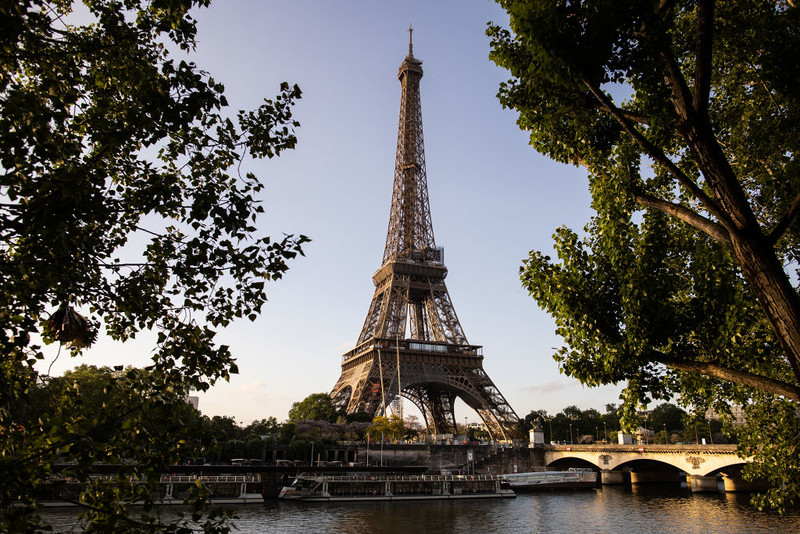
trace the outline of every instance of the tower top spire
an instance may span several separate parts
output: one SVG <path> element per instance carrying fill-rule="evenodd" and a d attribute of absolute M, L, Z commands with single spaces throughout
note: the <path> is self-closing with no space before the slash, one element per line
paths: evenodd
<path fill-rule="evenodd" d="M 402 260 L 409 257 L 428 254 L 436 249 L 430 215 L 424 154 L 420 90 L 420 81 L 423 74 L 421 61 L 413 56 L 413 28 L 409 27 L 409 53 L 399 67 L 398 76 L 401 86 L 401 101 L 390 221 L 383 261 Z"/>
<path fill-rule="evenodd" d="M 413 28 L 410 24 L 408 29 L 409 35 L 409 44 L 408 55 L 409 57 L 413 57 L 413 44 L 412 40 Z"/>

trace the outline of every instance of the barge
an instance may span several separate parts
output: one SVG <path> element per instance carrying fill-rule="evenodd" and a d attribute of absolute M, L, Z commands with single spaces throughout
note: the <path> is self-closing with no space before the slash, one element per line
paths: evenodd
<path fill-rule="evenodd" d="M 302 474 L 297 476 L 291 485 L 283 487 L 278 498 L 286 500 L 330 502 L 377 501 L 403 501 L 457 499 L 511 498 L 516 496 L 513 490 L 503 486 L 502 479 L 497 475 L 354 475 L 345 476 Z"/>
<path fill-rule="evenodd" d="M 546 471 L 518 473 L 499 475 L 503 481 L 503 485 L 515 491 L 529 491 L 591 489 L 597 487 L 597 473 L 591 469 L 581 468 L 571 468 L 566 471 Z"/>

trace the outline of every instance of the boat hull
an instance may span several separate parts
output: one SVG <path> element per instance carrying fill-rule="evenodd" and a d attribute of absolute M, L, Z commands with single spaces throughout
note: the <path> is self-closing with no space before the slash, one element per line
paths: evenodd
<path fill-rule="evenodd" d="M 504 486 L 518 492 L 555 491 L 564 490 L 590 490 L 597 487 L 597 475 L 594 471 L 587 469 L 571 469 L 567 471 L 548 471 L 525 473 L 519 473 L 503 475 Z"/>
<path fill-rule="evenodd" d="M 442 495 L 387 495 L 365 496 L 303 496 L 291 497 L 281 496 L 280 499 L 301 501 L 308 502 L 357 502 L 380 501 L 419 501 L 461 499 L 465 499 L 472 500 L 476 499 L 507 498 L 512 498 L 516 497 L 516 493 L 510 489 L 501 489 L 497 493 L 485 494 L 462 494 L 458 495 L 454 494 Z"/>
<path fill-rule="evenodd" d="M 509 485 L 509 488 L 516 492 L 556 491 L 565 490 L 565 491 L 576 490 L 591 490 L 596 488 L 597 486 L 595 482 L 590 483 L 563 483 L 541 484 L 525 484 Z"/>

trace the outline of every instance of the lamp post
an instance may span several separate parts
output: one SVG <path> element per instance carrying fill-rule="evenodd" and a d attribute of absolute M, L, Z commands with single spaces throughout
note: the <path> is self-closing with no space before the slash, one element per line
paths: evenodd
<path fill-rule="evenodd" d="M 572 423 L 569 423 L 570 435 L 570 443 L 574 442 L 573 441 Z"/>
<path fill-rule="evenodd" d="M 605 420 L 603 423 L 604 425 L 604 440 L 607 444 L 607 428 Z"/>

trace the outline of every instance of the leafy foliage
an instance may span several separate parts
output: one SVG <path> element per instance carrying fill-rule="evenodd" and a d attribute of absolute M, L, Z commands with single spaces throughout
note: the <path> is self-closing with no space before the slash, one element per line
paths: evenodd
<path fill-rule="evenodd" d="M 0 244 L 0 384 L 0 474 L 4 481 L 0 495 L 0 518 L 20 517 L 21 511 L 8 515 L 12 502 L 21 499 L 33 506 L 34 487 L 49 474 L 54 454 L 80 451 L 84 480 L 91 462 L 110 462 L 130 453 L 144 470 L 159 467 L 160 447 L 178 447 L 148 434 L 139 435 L 138 419 L 113 431 L 125 431 L 132 437 L 128 447 L 121 438 L 106 445 L 109 420 L 81 414 L 82 400 L 66 397 L 45 427 L 22 428 L 15 410 L 29 402 L 37 380 L 34 364 L 45 357 L 41 344 L 58 343 L 76 356 L 93 343 L 101 327 L 111 339 L 126 341 L 145 329 L 159 332 L 150 370 L 157 379 L 135 409 L 150 410 L 166 390 L 204 389 L 238 371 L 228 347 L 215 344 L 215 330 L 238 318 L 256 319 L 266 298 L 265 281 L 280 279 L 307 238 L 286 236 L 278 240 L 256 236 L 256 218 L 263 210 L 257 198 L 264 187 L 254 175 L 230 171 L 247 156 L 271 158 L 296 145 L 291 107 L 302 94 L 297 86 L 281 85 L 279 95 L 252 111 L 239 111 L 234 119 L 227 116 L 223 86 L 187 60 L 178 59 L 170 50 L 192 51 L 197 27 L 188 10 L 208 5 L 209 0 L 85 0 L 87 23 L 81 25 L 70 0 L 25 0 L 0 5 Z M 84 506 L 102 528 L 131 529 L 116 506 L 120 498 L 104 487 Z"/>
<path fill-rule="evenodd" d="M 749 479 L 764 480 L 770 483 L 771 488 L 765 492 L 754 496 L 754 501 L 760 508 L 768 507 L 782 510 L 792 506 L 800 492 L 800 453 L 800 417 L 796 403 L 766 395 L 762 395 L 748 405 L 744 415 L 748 420 L 756 423 L 737 428 L 739 441 L 738 452 L 745 457 L 752 455 L 757 461 L 746 466 L 744 473 Z"/>
<path fill-rule="evenodd" d="M 304 420 L 296 424 L 294 438 L 304 442 L 315 442 L 321 444 L 335 443 L 341 441 L 347 441 L 351 442 L 363 440 L 369 424 L 361 422 L 345 423 L 331 423 L 324 421 Z"/>
<path fill-rule="evenodd" d="M 288 414 L 290 421 L 300 421 L 304 420 L 319 421 L 326 421 L 330 423 L 336 422 L 338 415 L 336 410 L 329 395 L 324 393 L 316 393 L 308 396 L 301 401 L 293 403 Z"/>
<path fill-rule="evenodd" d="M 5 473 L 28 477 L 27 481 L 15 485 L 19 501 L 31 507 L 13 507 L 3 515 L 9 531 L 25 531 L 34 505 L 40 500 L 54 499 L 64 481 L 82 481 L 74 499 L 84 507 L 83 519 L 87 530 L 103 531 L 121 520 L 121 528 L 137 531 L 160 528 L 146 519 L 145 524 L 119 515 L 116 500 L 137 501 L 149 508 L 153 493 L 157 492 L 160 475 L 168 470 L 168 466 L 196 453 L 190 441 L 193 420 L 200 415 L 185 401 L 188 388 L 168 381 L 163 373 L 130 368 L 122 371 L 82 365 L 60 377 L 44 378 L 24 401 L 11 406 L 10 414 L 18 424 L 3 444 L 16 453 L 17 469 L 4 465 Z M 99 464 L 114 466 L 112 478 L 107 480 L 93 477 Z M 204 509 L 202 499 L 192 504 L 196 512 Z"/>
<path fill-rule="evenodd" d="M 796 428 L 800 385 L 800 299 L 795 285 L 799 238 L 800 178 L 796 156 L 800 138 L 800 103 L 795 87 L 800 78 L 800 11 L 787 1 L 638 1 L 565 2 L 557 0 L 497 0 L 510 14 L 510 30 L 491 25 L 492 59 L 513 76 L 500 87 L 500 103 L 519 112 L 518 125 L 529 133 L 532 147 L 556 160 L 587 167 L 595 214 L 582 233 L 560 227 L 554 235 L 557 259 L 533 250 L 521 269 L 521 281 L 540 305 L 554 317 L 565 345 L 554 355 L 562 371 L 590 385 L 624 383 L 622 414 L 625 427 L 636 424 L 636 412 L 656 399 L 675 398 L 697 416 L 712 407 L 728 419 L 730 404 L 745 406 L 750 432 L 767 423 L 780 453 L 756 447 L 754 469 L 786 484 L 785 499 L 768 501 L 782 507 L 798 498 L 796 462 L 786 469 L 779 457 L 797 458 Z M 785 408 L 768 412 L 774 402 Z"/>
<path fill-rule="evenodd" d="M 656 432 L 663 428 L 668 432 L 681 431 L 684 427 L 684 420 L 686 415 L 685 411 L 674 404 L 670 403 L 663 403 L 653 409 L 648 415 L 647 419 L 648 427 Z"/>
<path fill-rule="evenodd" d="M 368 428 L 367 433 L 370 440 L 376 442 L 383 440 L 398 441 L 404 439 L 406 432 L 404 421 L 396 413 L 389 416 L 378 416 L 373 419 L 372 425 Z"/>

